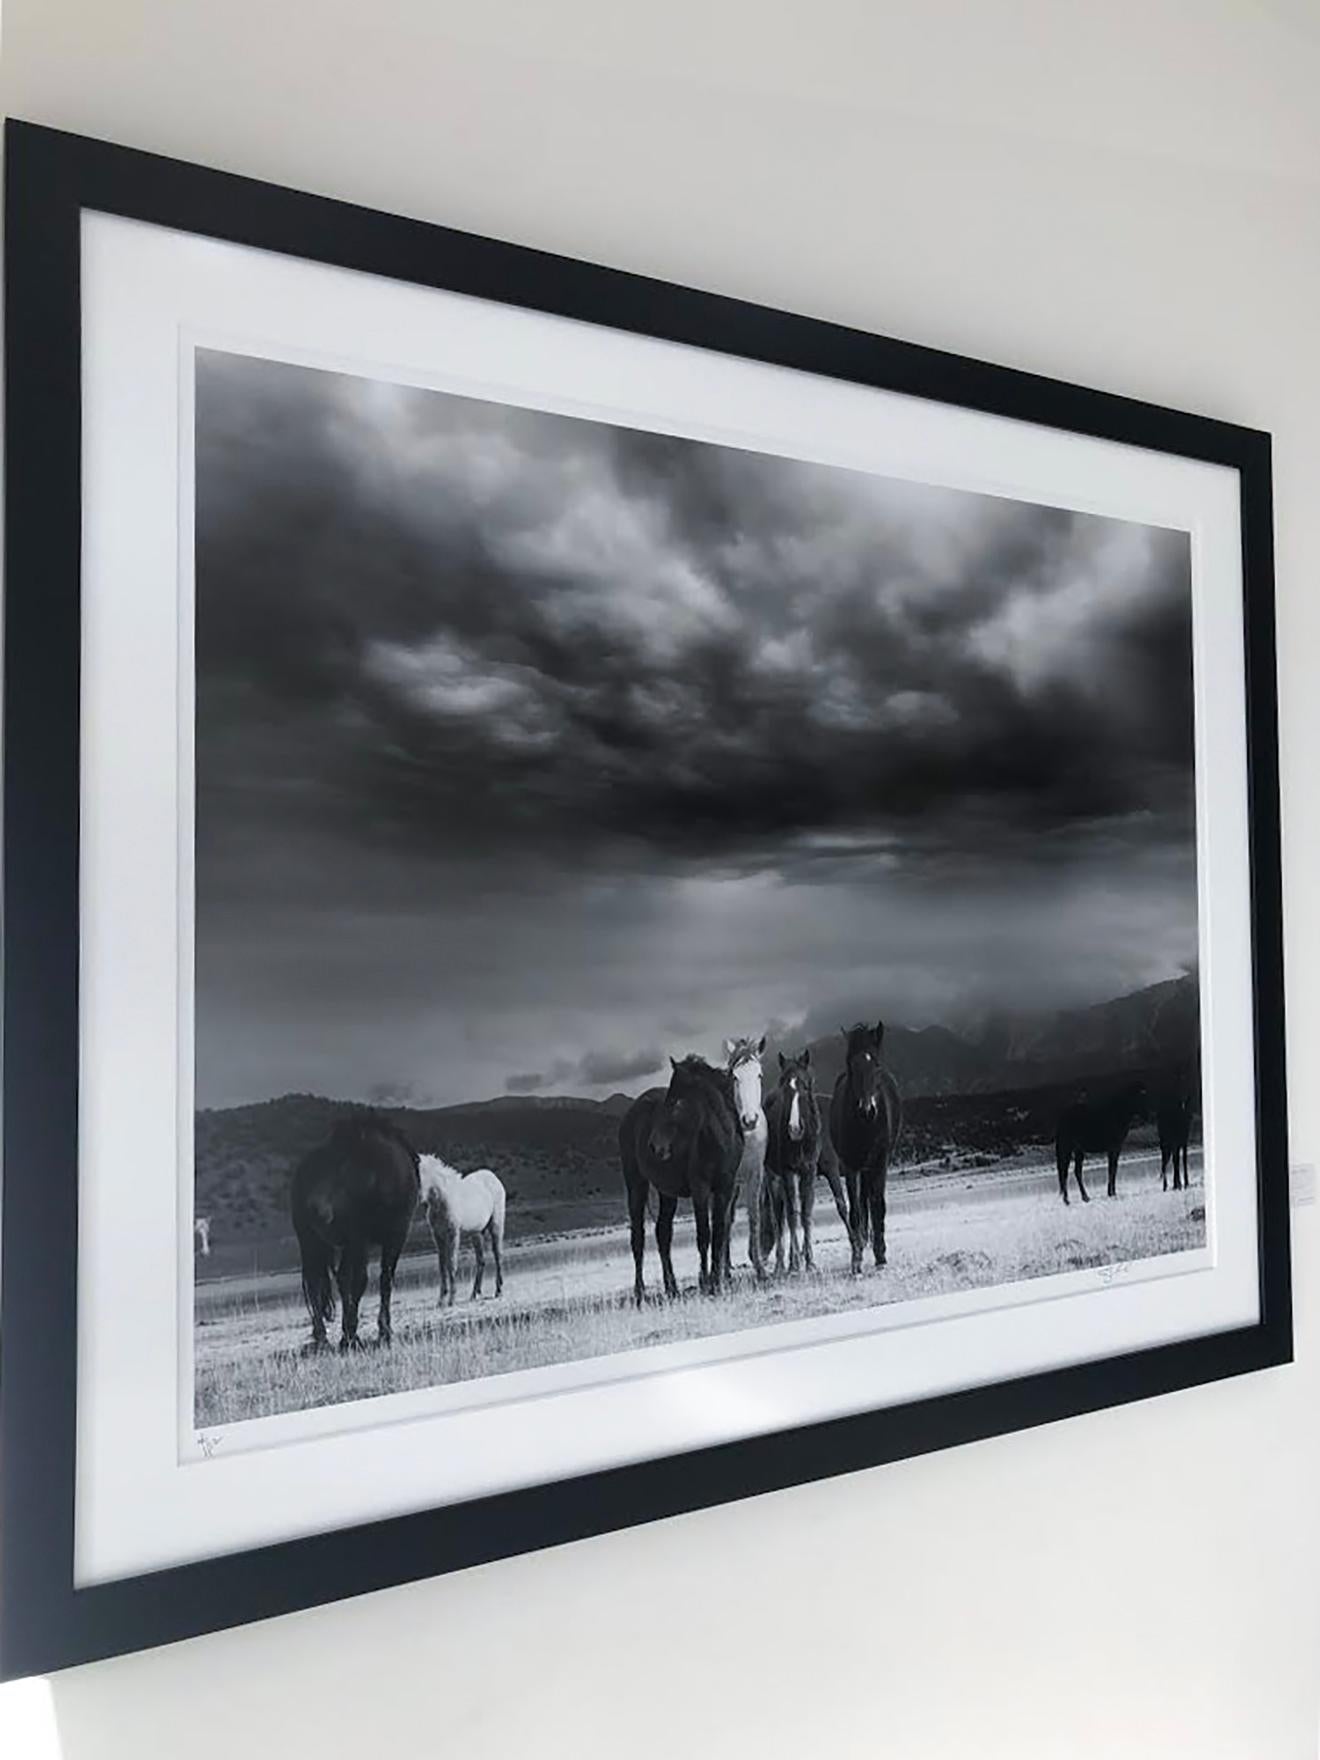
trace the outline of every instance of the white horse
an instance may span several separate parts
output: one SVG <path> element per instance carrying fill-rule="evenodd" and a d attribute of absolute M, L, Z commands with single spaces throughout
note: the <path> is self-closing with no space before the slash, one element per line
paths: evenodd
<path fill-rule="evenodd" d="M 209 1216 L 198 1216 L 194 1222 L 194 1241 L 195 1251 L 203 1258 L 210 1256 L 210 1240 L 211 1220 Z"/>
<path fill-rule="evenodd" d="M 419 1157 L 420 1195 L 437 1249 L 440 1283 L 439 1305 L 454 1305 L 458 1256 L 462 1235 L 470 1235 L 475 1253 L 475 1276 L 472 1299 L 481 1295 L 485 1260 L 482 1237 L 490 1244 L 494 1260 L 496 1297 L 503 1293 L 502 1258 L 506 1205 L 506 1191 L 495 1173 L 486 1167 L 463 1174 L 433 1154 Z"/>
<path fill-rule="evenodd" d="M 749 1228 L 749 1256 L 759 1282 L 764 1276 L 764 1253 L 760 1226 L 765 1180 L 765 1159 L 768 1135 L 764 1108 L 761 1058 L 767 1043 L 763 1034 L 758 1040 L 746 1037 L 725 1040 L 726 1067 L 733 1079 L 736 1107 L 744 1145 L 730 1205 L 726 1238 L 726 1274 L 731 1270 L 730 1257 L 734 1215 L 740 1193 L 745 1194 Z"/>

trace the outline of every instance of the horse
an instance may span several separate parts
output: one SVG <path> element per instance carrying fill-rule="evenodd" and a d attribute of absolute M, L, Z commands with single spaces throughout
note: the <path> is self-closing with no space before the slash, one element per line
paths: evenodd
<path fill-rule="evenodd" d="M 812 1222 L 817 1174 L 823 1172 L 831 1186 L 840 1219 L 848 1226 L 848 1211 L 843 1183 L 831 1159 L 822 1157 L 823 1144 L 820 1112 L 810 1067 L 810 1047 L 792 1058 L 779 1053 L 779 1080 L 766 1101 L 767 1136 L 766 1169 L 768 1234 L 776 1252 L 776 1271 L 784 1270 L 784 1235 L 786 1222 L 789 1236 L 788 1270 L 795 1271 L 799 1268 L 798 1225 L 801 1229 L 801 1262 L 809 1269 L 813 1268 Z"/>
<path fill-rule="evenodd" d="M 475 1278 L 471 1294 L 473 1301 L 481 1295 L 485 1263 L 483 1237 L 489 1243 L 494 1261 L 496 1298 L 503 1293 L 502 1258 L 506 1206 L 505 1187 L 491 1169 L 482 1168 L 463 1174 L 435 1155 L 424 1154 L 419 1163 L 421 1198 L 437 1250 L 440 1288 L 439 1305 L 454 1305 L 459 1248 L 463 1234 L 471 1237 L 475 1258 Z"/>
<path fill-rule="evenodd" d="M 762 1034 L 758 1040 L 748 1036 L 725 1040 L 725 1067 L 733 1082 L 735 1104 L 743 1140 L 743 1150 L 729 1204 L 724 1251 L 724 1274 L 727 1280 L 732 1278 L 731 1254 L 735 1212 L 739 1195 L 745 1191 L 749 1228 L 749 1256 L 759 1279 L 764 1275 L 763 1261 L 758 1264 L 760 1235 L 757 1219 L 761 1208 L 765 1174 L 766 1120 L 762 1099 L 762 1059 L 767 1041 Z"/>
<path fill-rule="evenodd" d="M 388 1119 L 367 1109 L 338 1119 L 327 1140 L 309 1152 L 295 1168 L 290 1183 L 290 1212 L 300 1248 L 302 1292 L 312 1321 L 311 1349 L 326 1348 L 326 1323 L 334 1314 L 333 1276 L 342 1306 L 341 1351 L 359 1348 L 358 1328 L 359 1306 L 367 1285 L 369 1249 L 379 1247 L 379 1292 L 378 1343 L 388 1344 L 392 1339 L 391 1294 L 397 1266 L 421 1193 L 417 1151 Z"/>
<path fill-rule="evenodd" d="M 1156 1107 L 1156 1117 L 1161 1159 L 1162 1189 L 1167 1191 L 1169 1166 L 1172 1161 L 1174 1190 L 1189 1187 L 1188 1150 L 1194 1102 L 1193 1083 L 1190 1071 L 1182 1070 L 1170 1078 L 1161 1090 Z"/>
<path fill-rule="evenodd" d="M 733 1077 L 694 1054 L 677 1061 L 671 1058 L 671 1078 L 667 1089 L 651 1088 L 632 1102 L 619 1125 L 620 1156 L 626 1190 L 635 1270 L 634 1296 L 639 1307 L 644 1299 L 644 1229 L 650 1187 L 657 1191 L 656 1245 L 661 1259 L 665 1293 L 673 1298 L 679 1293 L 671 1262 L 673 1221 L 679 1197 L 692 1198 L 700 1264 L 699 1288 L 710 1294 L 718 1293 L 725 1264 L 725 1242 L 744 1146 Z"/>
<path fill-rule="evenodd" d="M 195 1251 L 200 1257 L 205 1258 L 209 1257 L 211 1252 L 210 1240 L 211 1220 L 210 1216 L 200 1216 L 195 1218 L 194 1225 L 194 1243 Z"/>
<path fill-rule="evenodd" d="M 896 1081 L 880 1060 L 885 1025 L 878 1021 L 873 1027 L 860 1023 L 842 1030 L 846 1045 L 845 1064 L 835 1083 L 830 1105 L 829 1136 L 846 1182 L 852 1273 L 860 1275 L 868 1222 L 876 1268 L 886 1263 L 885 1219 L 888 1164 L 902 1128 L 902 1103 Z"/>
<path fill-rule="evenodd" d="M 1082 1202 L 1090 1202 L 1082 1178 L 1082 1169 L 1086 1153 L 1105 1153 L 1108 1164 L 1107 1196 L 1116 1197 L 1116 1175 L 1121 1151 L 1132 1125 L 1146 1107 L 1146 1090 L 1140 1081 L 1130 1081 L 1105 1097 L 1093 1100 L 1084 1095 L 1068 1105 L 1060 1115 L 1056 1130 L 1056 1162 L 1062 1201 L 1068 1205 L 1068 1171 L 1071 1163 Z"/>

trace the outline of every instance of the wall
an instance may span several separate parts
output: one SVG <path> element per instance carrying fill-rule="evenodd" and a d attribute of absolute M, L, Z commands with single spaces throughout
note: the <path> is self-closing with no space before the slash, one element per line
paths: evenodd
<path fill-rule="evenodd" d="M 613 0 L 374 0 L 8 0 L 2 99 L 10 113 L 1263 426 L 1276 432 L 1293 1155 L 1320 1156 L 1320 913 L 1320 810 L 1313 784 L 1320 435 L 1320 27 L 1309 1 L 1109 0 L 1109 4 L 933 0 L 670 0 L 658 7 Z M 66 1760 L 279 1753 L 308 1739 L 335 1752 L 576 1755 L 697 1753 L 1024 1757 L 1070 1755 L 1314 1756 L 1320 1683 L 1320 1420 L 1315 1213 L 1297 1215 L 1298 1366 L 497 1566 L 61 1677 L 53 1705 Z"/>

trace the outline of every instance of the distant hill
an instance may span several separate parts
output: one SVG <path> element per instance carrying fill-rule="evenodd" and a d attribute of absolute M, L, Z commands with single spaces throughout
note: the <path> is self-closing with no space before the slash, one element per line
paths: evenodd
<path fill-rule="evenodd" d="M 899 1161 L 924 1161 L 966 1152 L 993 1158 L 1023 1144 L 1048 1140 L 1058 1108 L 1075 1088 L 1125 1072 L 1140 1073 L 1153 1083 L 1172 1064 L 1191 1057 L 1198 1042 L 1197 985 L 1191 977 L 1154 986 L 1094 1007 L 1034 1018 L 992 1019 L 965 1036 L 942 1027 L 888 1029 L 884 1052 L 904 1094 L 907 1123 Z M 623 1218 L 617 1126 L 632 1097 L 618 1092 L 601 1101 L 565 1096 L 508 1096 L 434 1109 L 383 1107 L 421 1152 L 437 1153 L 464 1169 L 489 1165 L 503 1181 L 510 1196 L 510 1231 L 515 1237 L 617 1223 Z M 326 1136 L 334 1119 L 356 1104 L 303 1093 L 234 1108 L 198 1111 L 195 1126 L 196 1205 L 211 1220 L 215 1271 L 264 1258 L 260 1243 L 278 1243 L 277 1258 L 288 1260 L 287 1178 L 297 1160 Z M 810 1042 L 817 1089 L 826 1097 L 842 1064 L 843 1037 L 837 1032 Z M 767 1059 L 767 1081 L 774 1080 L 774 1045 Z"/>

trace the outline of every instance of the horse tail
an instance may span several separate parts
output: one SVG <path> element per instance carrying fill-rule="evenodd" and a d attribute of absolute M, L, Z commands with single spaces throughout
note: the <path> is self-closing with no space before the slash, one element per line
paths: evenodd
<path fill-rule="evenodd" d="M 904 1121 L 904 1110 L 901 1092 L 895 1079 L 887 1069 L 884 1072 L 884 1081 L 889 1104 L 890 1139 L 888 1149 L 889 1155 L 892 1157 L 901 1139 Z"/>
<path fill-rule="evenodd" d="M 308 1255 L 304 1254 L 301 1278 L 302 1294 L 312 1320 L 330 1321 L 335 1314 L 335 1297 L 329 1255 L 323 1249 L 309 1266 Z"/>

